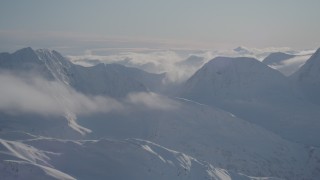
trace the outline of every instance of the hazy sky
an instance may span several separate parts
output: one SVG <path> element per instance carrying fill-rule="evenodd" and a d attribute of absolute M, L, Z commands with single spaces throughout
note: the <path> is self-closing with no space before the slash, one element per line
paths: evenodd
<path fill-rule="evenodd" d="M 296 48 L 317 48 L 320 44 L 320 0 L 314 0 L 156 0 L 34 0 L 0 0 L 0 50 L 4 51 L 26 46 L 53 48 L 88 47 L 92 46 L 99 47 L 148 47 L 155 48 L 160 47 L 229 48 L 241 45 L 251 47 L 279 47 L 286 46 Z"/>

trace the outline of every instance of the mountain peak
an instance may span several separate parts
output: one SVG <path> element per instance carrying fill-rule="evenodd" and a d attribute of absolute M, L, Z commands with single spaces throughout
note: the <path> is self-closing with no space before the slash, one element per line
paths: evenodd
<path fill-rule="evenodd" d="M 19 50 L 18 50 L 12 54 L 12 55 L 17 62 L 32 63 L 40 63 L 40 61 L 38 57 L 37 56 L 36 52 L 30 47 L 25 47 L 27 48 L 23 48 Z"/>
<path fill-rule="evenodd" d="M 54 50 L 46 49 L 38 49 L 34 51 L 36 52 L 36 53 L 39 57 L 41 60 L 41 57 L 45 56 L 48 57 L 59 57 L 57 58 L 62 59 L 63 57 L 60 53 Z"/>
<path fill-rule="evenodd" d="M 241 46 L 238 47 L 234 49 L 233 50 L 233 51 L 243 54 L 252 54 L 252 53 L 248 48 Z"/>
<path fill-rule="evenodd" d="M 236 51 L 247 50 L 247 48 L 243 46 L 239 46 L 233 50 Z"/>
<path fill-rule="evenodd" d="M 281 94 L 282 91 L 287 90 L 287 85 L 286 78 L 279 72 L 273 69 L 253 58 L 243 57 L 217 57 L 207 63 L 199 70 L 185 83 L 183 93 L 187 98 L 194 99 L 203 103 L 213 103 L 221 100 L 230 99 L 237 99 L 248 100 L 265 98 L 264 100 L 271 98 L 277 99 Z"/>
<path fill-rule="evenodd" d="M 19 50 L 15 51 L 18 52 L 32 52 L 30 51 L 34 52 L 34 50 L 30 47 L 27 47 L 23 48 Z"/>
<path fill-rule="evenodd" d="M 35 51 L 30 47 L 25 47 L 27 48 L 23 48 L 19 50 L 18 50 L 12 54 L 15 55 L 21 56 L 24 55 L 22 56 L 31 55 L 35 55 Z"/>

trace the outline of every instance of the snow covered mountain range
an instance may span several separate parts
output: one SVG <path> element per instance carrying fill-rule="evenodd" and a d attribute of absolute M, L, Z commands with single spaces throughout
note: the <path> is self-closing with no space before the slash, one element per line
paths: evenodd
<path fill-rule="evenodd" d="M 63 57 L 57 52 L 44 49 L 40 49 L 35 51 L 30 48 L 24 48 L 12 54 L 4 53 L 0 54 L 0 63 L 1 69 L 5 69 L 10 71 L 29 72 L 39 74 L 49 80 L 58 80 L 74 88 L 78 91 L 86 94 L 95 95 L 106 95 L 114 97 L 119 97 L 124 96 L 130 92 L 144 92 L 148 91 L 148 88 L 153 88 L 162 81 L 163 75 L 153 74 L 149 73 L 133 68 L 129 68 L 116 64 L 110 64 L 106 65 L 101 63 L 91 67 L 85 67 L 73 64 Z"/>
<path fill-rule="evenodd" d="M 319 147 L 320 109 L 317 98 L 310 101 L 311 94 L 316 97 L 319 68 L 319 49 L 296 73 L 289 77 L 255 59 L 243 57 L 237 58 L 218 57 L 203 65 L 195 74 L 179 87 L 175 96 L 154 93 L 162 91 L 165 74 L 155 74 L 116 64 L 99 64 L 89 67 L 75 65 L 56 51 L 26 48 L 11 54 L 5 53 L 0 54 L 0 120 L 0 179 L 222 179 L 320 179 L 320 151 Z M 203 63 L 203 59 L 195 57 L 180 66 L 198 66 Z"/>

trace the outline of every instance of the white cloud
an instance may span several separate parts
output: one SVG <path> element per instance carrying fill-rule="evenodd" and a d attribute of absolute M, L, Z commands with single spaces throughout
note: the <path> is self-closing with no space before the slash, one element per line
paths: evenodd
<path fill-rule="evenodd" d="M 78 115 L 94 113 L 100 112 L 105 113 L 112 111 L 122 112 L 128 109 L 134 109 L 136 105 L 143 106 L 146 108 L 168 110 L 172 108 L 176 108 L 177 104 L 173 101 L 159 95 L 152 93 L 134 93 L 129 95 L 123 100 L 118 100 L 105 96 L 87 96 L 74 90 L 70 87 L 56 81 L 48 81 L 38 77 L 25 76 L 23 77 L 7 73 L 0 73 L 0 82 L 1 86 L 0 91 L 0 111 L 8 113 L 22 114 L 25 113 L 33 113 L 45 115 L 51 115 L 66 116 L 71 114 Z"/>
<path fill-rule="evenodd" d="M 35 77 L 33 78 L 24 78 L 15 76 L 11 74 L 2 74 L 0 76 L 0 82 L 1 86 L 0 91 L 0 110 L 7 112 L 18 113 L 33 113 L 49 115 L 62 115 L 66 113 L 66 111 L 70 111 L 76 114 L 82 114 L 98 112 L 108 112 L 114 110 L 118 110 L 122 108 L 122 105 L 117 101 L 110 98 L 97 96 L 89 97 L 77 92 L 61 83 L 54 81 L 47 81 L 43 79 Z"/>
<path fill-rule="evenodd" d="M 222 50 L 211 50 L 207 49 L 203 50 L 195 49 L 171 49 L 167 50 L 165 49 L 131 48 L 101 48 L 89 50 L 86 50 L 84 55 L 76 56 L 67 56 L 75 63 L 86 66 L 91 66 L 100 62 L 107 63 L 118 63 L 130 67 L 134 67 L 153 73 L 161 73 L 166 72 L 167 76 L 166 82 L 173 83 L 179 83 L 185 81 L 191 76 L 200 68 L 202 64 L 197 66 L 179 66 L 179 62 L 181 62 L 193 55 L 204 58 L 203 63 L 207 62 L 217 56 L 237 57 L 241 56 L 252 57 L 261 61 L 272 52 L 288 52 L 302 54 L 310 51 L 294 51 L 287 47 L 271 47 L 262 49 L 252 48 L 245 48 L 249 53 L 237 52 L 232 49 Z"/>
<path fill-rule="evenodd" d="M 177 51 L 171 50 L 153 50 L 149 49 L 147 50 L 143 49 L 132 51 L 129 48 L 128 50 L 132 52 L 124 52 L 122 50 L 108 55 L 98 55 L 94 54 L 95 50 L 90 51 L 86 51 L 86 54 L 82 56 L 68 56 L 69 59 L 75 63 L 85 66 L 91 66 L 99 62 L 95 61 L 98 60 L 103 63 L 116 63 L 124 65 L 130 67 L 134 67 L 153 73 L 167 73 L 167 82 L 181 82 L 185 80 L 191 76 L 199 67 L 189 67 L 177 66 L 177 63 L 182 61 L 186 59 L 192 55 L 202 56 L 206 59 L 210 59 L 213 55 L 207 51 L 199 53 L 195 53 L 194 54 L 195 50 L 184 50 Z"/>
<path fill-rule="evenodd" d="M 179 107 L 179 103 L 175 101 L 160 95 L 153 93 L 146 93 L 143 92 L 139 93 L 129 94 L 126 101 L 130 104 L 138 105 L 152 109 L 169 110 L 173 110 L 178 108 Z"/>
<path fill-rule="evenodd" d="M 288 76 L 292 74 L 298 70 L 311 56 L 312 55 L 301 55 L 294 57 L 290 59 L 286 60 L 280 64 L 276 65 L 269 66 L 279 71 L 285 75 Z"/>

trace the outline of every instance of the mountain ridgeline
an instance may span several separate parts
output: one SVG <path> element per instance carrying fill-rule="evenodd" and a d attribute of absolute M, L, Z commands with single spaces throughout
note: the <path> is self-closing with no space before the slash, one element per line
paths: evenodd
<path fill-rule="evenodd" d="M 78 91 L 90 95 L 105 95 L 113 97 L 123 97 L 132 92 L 146 92 L 158 85 L 162 83 L 163 75 L 148 73 L 138 69 L 132 68 L 128 68 L 124 66 L 116 64 L 100 64 L 90 67 L 85 67 L 73 64 L 56 51 L 54 51 L 44 49 L 34 50 L 30 48 L 26 48 L 19 50 L 12 54 L 6 53 L 0 53 L 0 69 L 19 74 L 24 73 L 33 73 L 49 80 L 56 80 L 72 87 Z"/>
<path fill-rule="evenodd" d="M 49 82 L 56 82 L 76 91 L 76 98 L 89 99 L 90 107 L 98 108 L 102 105 L 111 110 L 105 111 L 92 111 L 84 114 L 67 106 L 73 99 L 64 95 L 59 96 L 51 95 L 59 100 L 61 107 L 67 109 L 57 115 L 29 113 L 4 109 L 0 103 L 0 177 L 4 179 L 156 179 L 174 179 L 255 180 L 260 179 L 271 180 L 290 179 L 297 180 L 304 179 L 317 180 L 320 176 L 320 131 L 320 103 L 318 93 L 320 89 L 320 49 L 298 71 L 289 77 L 253 58 L 243 57 L 217 57 L 206 63 L 184 83 L 178 84 L 175 96 L 159 93 L 164 87 L 165 74 L 155 74 L 117 64 L 99 64 L 89 67 L 85 67 L 74 64 L 57 52 L 53 50 L 24 48 L 11 54 L 0 53 L 0 75 L 13 74 L 28 82 L 28 78 L 40 77 Z M 178 66 L 191 67 L 200 66 L 206 61 L 202 58 L 194 56 Z M 271 58 L 270 63 L 282 63 L 283 54 L 275 54 L 279 59 Z M 238 48 L 233 51 L 247 53 L 245 48 Z M 113 110 L 112 102 L 121 108 Z M 22 103 L 27 107 L 35 102 Z M 21 92 L 12 90 L 12 94 Z M 98 106 L 91 105 L 98 101 Z M 19 101 L 12 101 L 13 105 Z"/>

